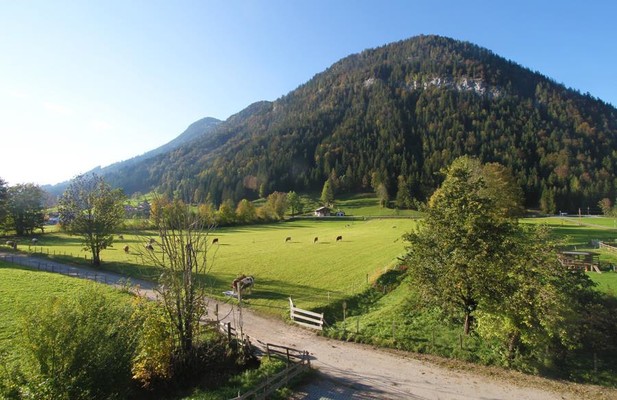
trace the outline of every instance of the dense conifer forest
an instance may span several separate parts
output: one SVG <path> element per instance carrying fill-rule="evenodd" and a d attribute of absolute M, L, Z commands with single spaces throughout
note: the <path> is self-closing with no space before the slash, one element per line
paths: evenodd
<path fill-rule="evenodd" d="M 436 36 L 420 36 L 348 56 L 276 101 L 256 103 L 221 123 L 210 132 L 174 150 L 118 170 L 109 176 L 111 182 L 129 193 L 136 191 L 146 192 L 154 188 L 192 202 L 210 202 L 217 205 L 228 199 L 237 202 L 244 198 L 253 199 L 277 191 L 318 191 L 329 177 L 340 193 L 372 190 L 376 181 L 384 185 L 392 199 L 396 196 L 401 176 L 415 199 L 426 200 L 444 178 L 438 173 L 460 155 L 476 156 L 482 162 L 498 162 L 510 168 L 524 192 L 526 207 L 539 207 L 548 212 L 566 211 L 574 212 L 580 208 L 595 207 L 601 198 L 614 199 L 616 194 L 617 140 L 617 109 L 588 94 L 582 94 L 473 44 Z"/>

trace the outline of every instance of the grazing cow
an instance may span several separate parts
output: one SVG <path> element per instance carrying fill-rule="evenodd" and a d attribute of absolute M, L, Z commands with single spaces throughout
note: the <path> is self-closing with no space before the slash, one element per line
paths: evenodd
<path fill-rule="evenodd" d="M 285 242 L 287 242 L 291 241 L 291 237 L 287 237 L 285 240 Z"/>
<path fill-rule="evenodd" d="M 154 244 L 156 242 L 154 238 L 150 238 L 149 240 L 149 244 Z"/>
<path fill-rule="evenodd" d="M 32 244 L 35 245 L 39 244 L 38 243 L 38 239 L 37 238 L 33 238 L 32 240 Z"/>
<path fill-rule="evenodd" d="M 336 239 L 337 243 L 339 241 L 342 241 L 343 237 L 341 236 L 337 236 Z"/>
<path fill-rule="evenodd" d="M 219 239 L 218 238 L 214 238 L 212 241 L 212 244 L 217 244 L 219 243 Z"/>
<path fill-rule="evenodd" d="M 316 237 L 315 236 L 314 241 L 313 243 L 317 243 L 318 241 L 318 237 Z"/>
<path fill-rule="evenodd" d="M 12 247 L 14 249 L 18 248 L 17 247 L 17 243 L 16 241 L 12 241 L 10 240 L 6 242 L 6 245 Z"/>
<path fill-rule="evenodd" d="M 239 293 L 250 292 L 254 284 L 254 278 L 251 276 L 242 275 L 233 280 L 231 287 L 235 293 Z"/>
<path fill-rule="evenodd" d="M 128 254 L 129 252 L 129 245 L 125 245 L 124 248 L 124 252 Z"/>
<path fill-rule="evenodd" d="M 124 239 L 123 235 L 119 235 L 118 237 L 121 241 L 122 240 Z"/>
<path fill-rule="evenodd" d="M 151 245 L 153 244 L 147 243 L 145 246 L 146 249 L 152 251 L 154 250 L 154 247 Z"/>

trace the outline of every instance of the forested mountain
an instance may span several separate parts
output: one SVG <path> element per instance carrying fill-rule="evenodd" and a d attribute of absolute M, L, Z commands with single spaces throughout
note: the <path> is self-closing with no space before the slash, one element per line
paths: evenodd
<path fill-rule="evenodd" d="M 273 102 L 256 103 L 216 127 L 211 134 L 114 174 L 114 180 L 129 192 L 157 187 L 164 192 L 181 196 L 190 201 L 211 201 L 216 204 L 226 199 L 252 198 L 275 191 L 301 191 L 319 189 L 330 176 L 343 191 L 367 190 L 375 179 L 385 184 L 392 196 L 396 193 L 398 176 L 404 176 L 414 197 L 425 199 L 439 184 L 442 178 L 438 172 L 459 156 L 466 154 L 476 156 L 483 162 L 498 162 L 510 167 L 524 190 L 527 206 L 545 205 L 547 209 L 573 211 L 580 207 L 595 206 L 602 197 L 615 198 L 617 158 L 617 109 L 598 99 L 579 93 L 476 45 L 438 36 L 420 36 L 348 56 L 288 94 Z"/>
<path fill-rule="evenodd" d="M 142 186 L 140 182 L 132 182 L 134 180 L 129 172 L 132 168 L 137 167 L 141 165 L 148 160 L 158 155 L 168 153 L 181 146 L 190 143 L 191 141 L 198 140 L 208 133 L 212 131 L 221 121 L 215 118 L 207 117 L 199 120 L 193 123 L 182 133 L 177 137 L 164 145 L 140 155 L 134 157 L 128 160 L 120 161 L 105 167 L 98 167 L 88 172 L 104 176 L 111 181 L 118 187 L 122 187 L 130 193 L 140 190 Z M 68 186 L 68 182 L 63 182 L 55 185 L 44 187 L 48 192 L 59 196 Z"/>

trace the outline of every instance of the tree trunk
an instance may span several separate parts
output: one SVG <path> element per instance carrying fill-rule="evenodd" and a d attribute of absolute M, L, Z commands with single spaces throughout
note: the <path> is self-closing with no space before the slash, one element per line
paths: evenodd
<path fill-rule="evenodd" d="M 472 318 L 469 311 L 466 311 L 465 313 L 464 328 L 464 334 L 469 336 L 471 329 Z"/>
<path fill-rule="evenodd" d="M 515 354 L 519 344 L 520 340 L 520 331 L 516 331 L 512 333 L 511 332 L 508 344 L 508 364 L 509 364 L 514 360 Z"/>

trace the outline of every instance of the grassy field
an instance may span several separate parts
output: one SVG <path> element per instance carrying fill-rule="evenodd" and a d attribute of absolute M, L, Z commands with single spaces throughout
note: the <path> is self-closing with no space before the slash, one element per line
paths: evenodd
<path fill-rule="evenodd" d="M 10 341 L 18 335 L 21 317 L 21 311 L 29 309 L 47 299 L 54 297 L 72 296 L 97 283 L 68 277 L 62 275 L 22 269 L 11 264 L 0 261 L 0 311 L 0 353 L 6 350 L 10 353 Z M 121 293 L 115 289 L 109 288 L 110 294 L 118 297 L 119 300 L 128 298 L 126 294 Z"/>
<path fill-rule="evenodd" d="M 272 314 L 286 314 L 288 307 L 288 297 L 291 296 L 300 308 L 319 308 L 363 290 L 368 282 L 396 263 L 396 257 L 403 254 L 405 245 L 400 235 L 411 230 L 415 223 L 412 219 L 375 219 L 359 220 L 318 219 L 314 220 L 300 220 L 271 224 L 221 228 L 210 234 L 219 239 L 219 244 L 210 248 L 209 255 L 213 259 L 209 276 L 210 287 L 213 295 L 221 297 L 223 291 L 229 290 L 232 280 L 239 274 L 253 275 L 256 281 L 253 293 L 245 298 L 247 304 Z M 100 253 L 105 267 L 135 276 L 153 275 L 151 269 L 143 264 L 137 250 L 143 249 L 144 237 L 152 232 L 123 233 L 124 239 L 117 241 L 114 246 Z M 37 247 L 20 246 L 21 250 L 47 254 L 55 258 L 83 262 L 89 254 L 82 249 L 78 238 L 56 232 L 40 236 Z M 121 249 L 128 244 L 132 251 L 128 255 Z M 343 241 L 336 241 L 336 236 L 343 236 Z M 313 243 L 315 237 L 319 237 L 317 243 Z M 288 242 L 284 241 L 288 237 L 293 238 Z"/>
<path fill-rule="evenodd" d="M 339 199 L 337 199 L 334 208 L 344 211 L 347 216 L 392 216 L 415 217 L 419 217 L 423 215 L 416 210 L 400 210 L 389 208 L 384 208 L 379 205 L 375 193 L 367 193 L 363 194 L 358 194 L 343 196 Z"/>

